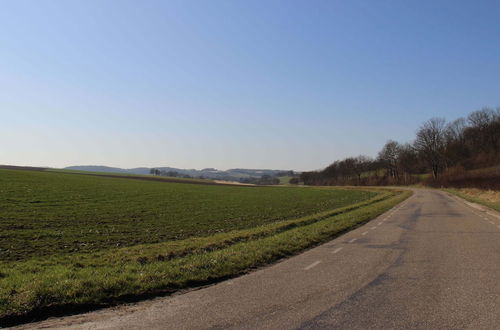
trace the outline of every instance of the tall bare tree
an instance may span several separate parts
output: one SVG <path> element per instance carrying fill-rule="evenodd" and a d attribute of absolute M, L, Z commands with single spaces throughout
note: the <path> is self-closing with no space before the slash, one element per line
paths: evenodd
<path fill-rule="evenodd" d="M 437 178 L 444 166 L 444 155 L 446 144 L 445 131 L 446 133 L 446 121 L 442 118 L 432 118 L 423 124 L 418 131 L 416 137 L 414 144 L 415 149 L 417 150 L 423 159 L 425 159 L 431 169 L 433 177 Z"/>
<path fill-rule="evenodd" d="M 466 122 L 464 118 L 459 118 L 449 123 L 446 127 L 445 133 L 446 145 L 446 149 L 445 153 L 446 159 L 446 167 L 460 165 L 461 162 L 466 159 L 468 153 L 465 136 L 465 131 L 467 127 Z"/>
<path fill-rule="evenodd" d="M 410 184 L 412 181 L 412 177 L 411 175 L 418 172 L 419 161 L 418 156 L 414 149 L 410 144 L 406 143 L 399 148 L 398 161 L 398 169 L 402 172 L 403 180 L 403 184 Z"/>
<path fill-rule="evenodd" d="M 397 142 L 389 139 L 386 143 L 380 152 L 379 151 L 378 158 L 379 162 L 383 165 L 387 172 L 387 176 L 392 179 L 397 181 L 399 179 L 398 164 L 398 157 L 401 147 L 401 145 Z"/>

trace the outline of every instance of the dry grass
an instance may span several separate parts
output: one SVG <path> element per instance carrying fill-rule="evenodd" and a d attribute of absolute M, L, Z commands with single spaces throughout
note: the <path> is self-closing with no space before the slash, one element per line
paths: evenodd
<path fill-rule="evenodd" d="M 445 190 L 456 195 L 472 202 L 478 203 L 499 211 L 500 211 L 500 190 L 486 190 L 474 188 L 464 188 L 458 189 L 454 188 L 452 189 L 450 188 Z"/>
<path fill-rule="evenodd" d="M 488 190 L 484 190 L 473 188 L 466 188 L 464 189 L 460 189 L 461 192 L 466 195 L 471 197 L 476 198 L 490 202 L 495 203 L 500 203 L 500 191 Z"/>

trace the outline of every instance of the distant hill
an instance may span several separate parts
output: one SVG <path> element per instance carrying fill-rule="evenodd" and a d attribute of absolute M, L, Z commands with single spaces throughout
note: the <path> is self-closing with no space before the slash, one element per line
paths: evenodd
<path fill-rule="evenodd" d="M 259 169 L 243 169 L 239 168 L 235 169 L 231 169 L 224 171 L 218 170 L 214 168 L 206 168 L 201 170 L 191 169 L 184 169 L 168 167 L 153 167 L 156 169 L 164 173 L 177 173 L 178 176 L 188 176 L 196 178 L 203 177 L 203 178 L 220 180 L 235 181 L 239 181 L 251 178 L 260 178 L 264 175 L 273 176 L 278 176 L 283 173 L 289 171 L 283 170 Z M 83 166 L 73 166 L 67 167 L 64 169 L 73 170 L 96 172 L 125 173 L 130 174 L 150 174 L 151 168 L 143 167 L 127 169 L 105 166 L 85 165 Z"/>
<path fill-rule="evenodd" d="M 125 169 L 113 167 L 103 166 L 87 165 L 83 165 L 85 166 L 72 166 L 64 168 L 64 169 L 73 170 L 85 171 L 94 172 L 103 172 L 118 173 L 141 174 L 149 174 L 151 169 L 147 168 L 141 168 Z"/>

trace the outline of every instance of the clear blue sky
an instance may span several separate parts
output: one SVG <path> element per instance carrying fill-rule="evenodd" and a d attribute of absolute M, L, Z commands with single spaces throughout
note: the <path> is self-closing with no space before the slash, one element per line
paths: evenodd
<path fill-rule="evenodd" d="M 454 119 L 484 106 L 500 106 L 500 1 L 107 1 L 31 1 L 13 0 L 0 2 L 0 164 L 39 165 L 58 167 L 80 164 L 95 164 L 125 167 L 146 166 L 168 166 L 194 168 L 215 167 L 223 169 L 235 167 L 309 170 L 323 167 L 337 159 L 362 153 L 374 156 L 389 137 L 403 142 L 411 140 L 421 122 L 435 116 Z"/>

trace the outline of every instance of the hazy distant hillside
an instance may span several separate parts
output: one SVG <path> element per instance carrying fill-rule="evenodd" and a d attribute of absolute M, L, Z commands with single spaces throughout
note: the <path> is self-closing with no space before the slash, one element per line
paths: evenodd
<path fill-rule="evenodd" d="M 105 166 L 85 165 L 83 166 L 70 166 L 63 169 L 74 170 L 84 171 L 99 172 L 124 173 L 137 174 L 149 174 L 151 169 L 147 168 L 141 168 L 125 169 Z"/>
<path fill-rule="evenodd" d="M 201 170 L 191 169 L 184 169 L 168 167 L 154 167 L 163 172 L 176 172 L 181 175 L 188 175 L 195 178 L 199 177 L 222 180 L 238 181 L 249 178 L 260 178 L 264 175 L 274 176 L 287 171 L 281 170 L 259 169 L 230 169 L 225 171 L 221 171 L 214 168 L 206 168 Z M 73 166 L 67 167 L 64 169 L 74 170 L 98 172 L 126 173 L 133 174 L 150 174 L 151 168 L 142 167 L 138 168 L 126 169 L 104 166 L 86 165 L 88 166 Z"/>

